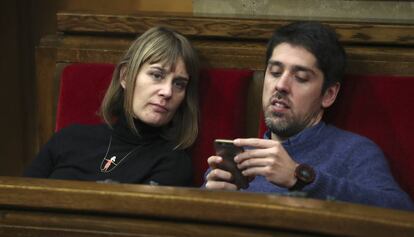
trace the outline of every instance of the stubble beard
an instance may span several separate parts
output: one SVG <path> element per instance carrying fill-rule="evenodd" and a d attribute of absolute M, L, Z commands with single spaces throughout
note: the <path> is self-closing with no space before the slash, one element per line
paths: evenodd
<path fill-rule="evenodd" d="M 294 118 L 290 117 L 289 117 L 285 114 L 268 111 L 265 114 L 265 123 L 267 127 L 269 130 L 280 138 L 285 139 L 294 136 L 305 128 L 306 128 L 306 122 L 300 121 Z"/>
<path fill-rule="evenodd" d="M 319 112 L 318 110 L 311 111 L 307 115 L 303 116 L 295 115 L 291 109 L 291 108 L 284 113 L 271 111 L 271 107 L 267 107 L 267 111 L 265 108 L 265 123 L 268 129 L 280 139 L 284 140 L 297 134 L 317 121 Z M 273 98 L 283 99 L 291 106 L 292 103 L 289 103 L 289 101 L 286 97 L 286 95 L 280 92 L 276 92 L 276 94 L 270 98 L 269 102 L 269 106 L 272 104 L 271 102 Z"/>

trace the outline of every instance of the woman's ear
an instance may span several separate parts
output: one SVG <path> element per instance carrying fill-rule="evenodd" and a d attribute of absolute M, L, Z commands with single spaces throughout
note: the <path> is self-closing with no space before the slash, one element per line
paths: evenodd
<path fill-rule="evenodd" d="M 126 87 L 126 66 L 122 66 L 120 70 L 120 83 L 122 88 L 125 89 Z"/>
<path fill-rule="evenodd" d="M 327 88 L 323 95 L 322 102 L 322 106 L 323 108 L 327 108 L 331 106 L 334 102 L 335 101 L 337 96 L 340 89 L 340 82 L 339 84 L 338 82 L 333 85 Z"/>

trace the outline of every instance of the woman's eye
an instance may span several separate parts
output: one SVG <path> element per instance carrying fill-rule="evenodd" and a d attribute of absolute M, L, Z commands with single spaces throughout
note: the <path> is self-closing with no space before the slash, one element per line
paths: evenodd
<path fill-rule="evenodd" d="M 159 80 L 163 79 L 164 75 L 162 73 L 156 72 L 151 72 L 150 75 L 153 79 L 158 80 Z"/>
<path fill-rule="evenodd" d="M 187 82 L 185 81 L 176 81 L 178 82 L 174 82 L 174 87 L 180 90 L 182 90 L 186 89 L 187 86 Z"/>

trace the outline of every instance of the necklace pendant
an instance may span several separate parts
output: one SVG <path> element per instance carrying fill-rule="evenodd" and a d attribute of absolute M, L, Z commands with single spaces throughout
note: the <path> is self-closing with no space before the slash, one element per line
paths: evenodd
<path fill-rule="evenodd" d="M 108 173 L 112 171 L 114 169 L 122 162 L 140 147 L 141 146 L 137 146 L 131 150 L 125 155 L 122 157 L 121 157 L 119 161 L 116 161 L 117 157 L 116 156 L 112 156 L 109 160 L 108 156 L 109 152 L 112 142 L 112 135 L 110 136 L 108 147 L 105 156 L 102 160 L 99 169 L 100 167 L 100 172 L 104 173 Z"/>
<path fill-rule="evenodd" d="M 108 172 L 108 170 L 112 163 L 113 164 L 115 165 L 116 163 L 115 164 L 116 158 L 116 156 L 113 156 L 109 159 L 105 159 L 106 161 L 104 168 L 101 170 L 104 172 Z"/>

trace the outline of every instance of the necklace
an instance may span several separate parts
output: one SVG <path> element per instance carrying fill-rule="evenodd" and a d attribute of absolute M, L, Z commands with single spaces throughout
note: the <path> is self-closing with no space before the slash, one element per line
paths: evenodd
<path fill-rule="evenodd" d="M 116 156 L 112 156 L 111 158 L 108 158 L 108 154 L 111 146 L 112 140 L 112 135 L 111 135 L 108 147 L 105 156 L 101 162 L 100 167 L 100 171 L 103 173 L 108 173 L 112 171 L 114 169 L 131 154 L 139 148 L 139 146 L 136 147 L 130 151 L 123 157 L 118 161 Z"/>

